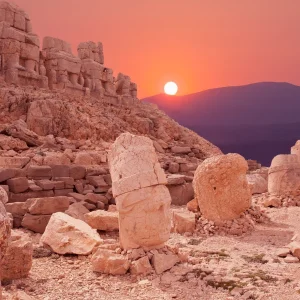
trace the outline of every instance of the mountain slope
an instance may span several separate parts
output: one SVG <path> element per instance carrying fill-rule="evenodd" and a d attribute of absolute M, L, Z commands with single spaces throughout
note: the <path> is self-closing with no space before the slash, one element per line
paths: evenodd
<path fill-rule="evenodd" d="M 164 95 L 159 95 L 142 100 L 156 104 L 169 115 L 181 124 L 195 131 L 218 146 L 225 152 L 239 152 L 247 158 L 260 160 L 264 165 L 269 165 L 274 155 L 281 153 L 288 153 L 291 147 L 300 136 L 300 132 L 299 128 L 300 122 L 300 87 L 286 83 L 257 83 L 244 86 L 219 88 L 205 91 L 189 95 L 173 97 Z"/>

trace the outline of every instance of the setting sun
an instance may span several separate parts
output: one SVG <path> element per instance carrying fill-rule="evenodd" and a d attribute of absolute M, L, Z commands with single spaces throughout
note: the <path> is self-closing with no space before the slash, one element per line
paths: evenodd
<path fill-rule="evenodd" d="M 175 95 L 177 93 L 178 89 L 178 87 L 176 83 L 174 82 L 169 82 L 165 84 L 164 89 L 164 90 L 167 95 Z"/>

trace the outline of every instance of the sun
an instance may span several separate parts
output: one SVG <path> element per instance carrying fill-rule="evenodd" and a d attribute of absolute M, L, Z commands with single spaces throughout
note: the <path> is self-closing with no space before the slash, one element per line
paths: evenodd
<path fill-rule="evenodd" d="M 165 84 L 164 88 L 164 92 L 168 95 L 176 95 L 177 91 L 178 91 L 178 87 L 176 83 L 174 82 L 169 82 Z"/>

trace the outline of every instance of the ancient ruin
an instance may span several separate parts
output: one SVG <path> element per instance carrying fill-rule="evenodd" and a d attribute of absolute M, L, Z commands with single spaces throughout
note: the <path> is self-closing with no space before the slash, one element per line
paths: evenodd
<path fill-rule="evenodd" d="M 215 156 L 204 161 L 196 170 L 193 183 L 195 191 L 196 198 L 200 207 L 200 211 L 206 219 L 217 222 L 232 220 L 238 217 L 250 207 L 251 203 L 251 192 L 246 178 L 247 164 L 246 160 L 241 156 L 237 154 L 229 154 L 227 155 Z"/>
<path fill-rule="evenodd" d="M 11 83 L 21 85 L 29 85 L 41 88 L 53 90 L 61 90 L 72 95 L 76 95 L 80 96 L 89 95 L 105 102 L 116 105 L 133 105 L 137 100 L 137 85 L 131 81 L 130 77 L 121 73 L 115 78 L 112 70 L 104 65 L 104 61 L 103 46 L 101 42 L 95 43 L 90 41 L 78 44 L 78 57 L 72 54 L 71 45 L 65 41 L 51 37 L 44 37 L 41 48 L 39 37 L 33 33 L 31 21 L 28 15 L 21 9 L 17 6 L 9 2 L 4 1 L 0 3 L 0 23 L 1 35 L 0 40 L 1 74 L 7 83 Z"/>
<path fill-rule="evenodd" d="M 300 193 L 300 162 L 298 156 L 294 154 L 289 155 L 279 155 L 274 158 L 269 169 L 268 186 L 268 192 L 274 194 L 280 195 L 289 194 Z"/>
<path fill-rule="evenodd" d="M 109 163 L 112 180 L 112 188 L 113 194 L 116 199 L 117 208 L 119 213 L 120 241 L 122 248 L 127 249 L 142 247 L 146 249 L 157 248 L 163 246 L 164 242 L 168 240 L 170 233 L 170 209 L 171 198 L 166 185 L 167 181 L 164 173 L 159 164 L 152 141 L 148 138 L 140 136 L 136 136 L 128 133 L 123 133 L 115 142 L 112 146 L 109 156 Z"/>

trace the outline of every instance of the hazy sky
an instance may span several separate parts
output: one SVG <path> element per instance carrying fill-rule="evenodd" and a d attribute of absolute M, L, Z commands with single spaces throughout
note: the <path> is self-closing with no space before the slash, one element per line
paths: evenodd
<path fill-rule="evenodd" d="M 72 44 L 73 52 L 77 55 L 77 45 L 81 42 L 90 40 L 103 42 L 104 46 L 105 65 L 112 68 L 116 74 L 120 71 L 130 76 L 138 85 L 140 98 L 163 92 L 163 84 L 171 79 L 179 84 L 179 94 L 187 94 L 210 88 L 231 85 L 237 85 L 261 81 L 286 81 L 300 85 L 300 0 L 294 0 L 50 0 L 13 0 L 28 12 L 32 20 L 34 32 L 43 37 L 48 35 L 63 39 Z"/>

